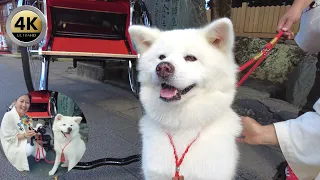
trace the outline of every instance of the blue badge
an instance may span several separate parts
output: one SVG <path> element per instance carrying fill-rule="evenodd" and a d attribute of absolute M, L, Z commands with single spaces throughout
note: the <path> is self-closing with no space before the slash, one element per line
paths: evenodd
<path fill-rule="evenodd" d="M 21 123 L 17 123 L 17 124 L 19 128 L 19 130 L 23 131 L 24 130 Z"/>

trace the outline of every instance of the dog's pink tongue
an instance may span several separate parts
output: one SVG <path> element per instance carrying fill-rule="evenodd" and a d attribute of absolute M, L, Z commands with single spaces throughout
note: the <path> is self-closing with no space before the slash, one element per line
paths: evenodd
<path fill-rule="evenodd" d="M 161 89 L 160 92 L 160 96 L 164 98 L 171 98 L 175 96 L 177 94 L 177 90 L 175 89 Z"/>
<path fill-rule="evenodd" d="M 64 135 L 68 138 L 70 138 L 70 134 L 66 134 Z"/>

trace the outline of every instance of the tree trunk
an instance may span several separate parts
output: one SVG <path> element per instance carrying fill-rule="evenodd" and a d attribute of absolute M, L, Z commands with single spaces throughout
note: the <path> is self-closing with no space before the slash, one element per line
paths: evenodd
<path fill-rule="evenodd" d="M 215 19 L 225 17 L 231 18 L 231 10 L 232 0 L 213 0 L 214 4 L 213 2 L 214 13 Z"/>
<path fill-rule="evenodd" d="M 211 17 L 210 21 L 212 21 L 218 17 L 218 13 L 216 7 L 215 9 L 216 4 L 215 6 L 215 0 L 210 0 L 208 4 L 211 11 Z"/>
<path fill-rule="evenodd" d="M 207 19 L 205 5 L 205 0 L 145 0 L 146 5 L 151 15 L 152 25 L 160 29 L 165 30 L 179 29 L 190 28 L 197 28 L 207 24 Z"/>

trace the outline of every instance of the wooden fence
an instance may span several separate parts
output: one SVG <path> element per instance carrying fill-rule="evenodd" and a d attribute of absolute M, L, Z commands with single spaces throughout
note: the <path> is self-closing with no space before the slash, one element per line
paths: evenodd
<path fill-rule="evenodd" d="M 276 6 L 254 7 L 248 7 L 248 3 L 242 3 L 242 7 L 236 8 L 232 8 L 231 19 L 233 23 L 235 32 L 238 37 L 252 37 L 269 38 L 273 38 L 276 34 L 276 28 L 280 19 L 288 9 L 291 6 Z M 299 21 L 292 28 L 295 33 L 297 33 L 299 29 Z M 207 12 L 208 19 L 210 22 L 210 12 Z"/>

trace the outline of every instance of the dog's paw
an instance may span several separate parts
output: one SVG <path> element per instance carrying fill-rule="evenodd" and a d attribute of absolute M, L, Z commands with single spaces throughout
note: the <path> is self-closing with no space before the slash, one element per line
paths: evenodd
<path fill-rule="evenodd" d="M 61 164 L 61 167 L 68 167 L 68 165 L 66 164 Z"/>
<path fill-rule="evenodd" d="M 55 171 L 51 170 L 49 173 L 49 176 L 51 176 L 55 174 Z"/>

